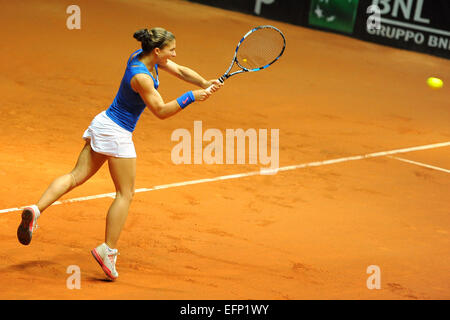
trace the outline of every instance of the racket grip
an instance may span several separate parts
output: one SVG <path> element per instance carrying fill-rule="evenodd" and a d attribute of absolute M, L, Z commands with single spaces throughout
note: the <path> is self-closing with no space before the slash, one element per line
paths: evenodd
<path fill-rule="evenodd" d="M 214 84 L 212 85 L 206 89 L 204 90 L 207 91 L 208 94 L 211 94 L 212 93 L 211 90 L 214 86 Z M 220 77 L 218 80 L 222 83 L 224 83 L 224 81 L 223 77 Z"/>
<path fill-rule="evenodd" d="M 212 93 L 211 91 L 214 86 L 215 85 L 211 85 L 211 86 L 204 90 L 209 94 L 213 94 Z"/>

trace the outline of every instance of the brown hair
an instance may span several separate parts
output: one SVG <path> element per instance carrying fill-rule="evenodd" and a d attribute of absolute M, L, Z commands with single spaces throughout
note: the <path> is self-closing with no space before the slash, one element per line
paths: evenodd
<path fill-rule="evenodd" d="M 150 30 L 146 29 L 142 29 L 135 32 L 133 36 L 136 39 L 141 42 L 142 46 L 143 53 L 146 54 L 150 53 L 154 48 L 158 48 L 162 49 L 165 46 L 171 41 L 175 39 L 175 36 L 170 32 L 164 29 L 159 27 L 155 27 Z"/>

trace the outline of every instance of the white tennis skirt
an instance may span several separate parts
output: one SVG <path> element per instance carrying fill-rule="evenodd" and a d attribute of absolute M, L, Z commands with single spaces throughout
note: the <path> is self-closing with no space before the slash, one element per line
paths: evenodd
<path fill-rule="evenodd" d="M 136 153 L 134 144 L 132 140 L 132 133 L 121 127 L 113 121 L 106 115 L 106 111 L 103 111 L 94 118 L 88 128 L 83 135 L 83 139 L 87 141 L 90 140 L 91 147 L 95 152 L 109 156 L 121 158 L 136 158 Z"/>

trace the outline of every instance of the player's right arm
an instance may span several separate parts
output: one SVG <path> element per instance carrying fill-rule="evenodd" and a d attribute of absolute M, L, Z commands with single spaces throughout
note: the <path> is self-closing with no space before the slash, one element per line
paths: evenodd
<path fill-rule="evenodd" d="M 182 110 L 177 100 L 173 100 L 169 102 L 165 103 L 162 98 L 158 91 L 154 87 L 154 83 L 152 78 L 146 74 L 136 74 L 130 82 L 132 89 L 139 94 L 146 105 L 159 119 L 165 119 L 174 115 Z M 195 101 L 203 101 L 207 99 L 210 95 L 203 89 L 192 91 Z"/>

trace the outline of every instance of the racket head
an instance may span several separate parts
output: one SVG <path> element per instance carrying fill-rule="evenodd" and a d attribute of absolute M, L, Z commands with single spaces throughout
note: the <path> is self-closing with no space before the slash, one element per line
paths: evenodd
<path fill-rule="evenodd" d="M 235 53 L 235 61 L 239 67 L 246 71 L 258 71 L 266 68 L 278 60 L 284 52 L 286 47 L 286 39 L 282 32 L 276 27 L 269 25 L 262 25 L 254 28 L 247 33 L 240 41 L 237 46 Z"/>

